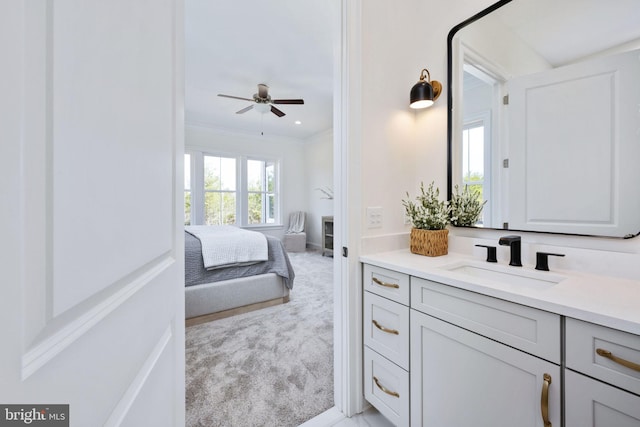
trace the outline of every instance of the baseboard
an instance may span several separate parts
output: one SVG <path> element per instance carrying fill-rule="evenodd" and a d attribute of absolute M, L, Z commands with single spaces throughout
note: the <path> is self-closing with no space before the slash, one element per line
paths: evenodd
<path fill-rule="evenodd" d="M 315 243 L 307 242 L 307 246 L 306 244 L 308 250 L 320 251 L 321 249 L 321 245 L 317 243 Z"/>

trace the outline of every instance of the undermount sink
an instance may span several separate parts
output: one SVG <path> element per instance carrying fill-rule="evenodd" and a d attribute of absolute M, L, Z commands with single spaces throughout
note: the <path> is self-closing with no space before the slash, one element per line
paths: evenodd
<path fill-rule="evenodd" d="M 514 267 L 485 263 L 463 262 L 441 267 L 443 269 L 466 276 L 473 279 L 480 279 L 491 280 L 502 283 L 512 285 L 539 286 L 548 286 L 556 284 L 567 278 L 561 275 L 518 267 Z"/>

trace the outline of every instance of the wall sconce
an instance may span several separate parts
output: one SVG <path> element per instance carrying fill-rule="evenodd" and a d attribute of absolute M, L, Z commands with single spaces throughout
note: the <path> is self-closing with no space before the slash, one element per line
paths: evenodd
<path fill-rule="evenodd" d="M 419 81 L 412 88 L 410 94 L 410 107 L 414 109 L 420 109 L 430 107 L 439 96 L 442 90 L 442 86 L 440 82 L 436 81 L 431 81 L 429 71 L 426 69 L 422 69 Z"/>

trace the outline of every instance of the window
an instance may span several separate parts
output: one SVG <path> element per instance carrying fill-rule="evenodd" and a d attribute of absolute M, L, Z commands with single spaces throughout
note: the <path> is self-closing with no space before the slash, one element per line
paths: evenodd
<path fill-rule="evenodd" d="M 239 157 L 218 156 L 191 150 L 185 157 L 185 224 L 217 225 L 230 224 L 245 226 L 273 225 L 280 224 L 279 211 L 278 176 L 278 162 L 273 160 Z"/>
<path fill-rule="evenodd" d="M 484 135 L 485 131 L 483 122 L 477 122 L 469 124 L 465 124 L 463 131 L 463 175 L 462 179 L 463 185 L 468 186 L 470 190 L 479 192 L 481 199 L 483 194 L 484 176 L 484 165 L 485 161 L 484 148 Z"/>
<path fill-rule="evenodd" d="M 271 224 L 275 223 L 276 207 L 275 179 L 275 162 L 256 160 L 247 160 L 247 188 L 248 224 Z"/>
<path fill-rule="evenodd" d="M 185 190 L 184 199 L 184 216 L 185 214 L 184 223 L 186 225 L 191 225 L 191 154 L 184 154 L 184 192 Z"/>
<path fill-rule="evenodd" d="M 206 155 L 203 156 L 204 168 L 204 225 L 211 225 L 236 224 L 236 159 L 232 158 L 218 157 Z"/>
<path fill-rule="evenodd" d="M 481 113 L 469 118 L 463 125 L 462 138 L 462 185 L 468 186 L 470 190 L 478 192 L 480 201 L 488 200 L 488 202 L 484 207 L 482 214 L 477 225 L 490 226 L 488 222 L 491 220 L 491 206 L 494 202 L 491 197 L 491 116 L 488 111 Z"/>

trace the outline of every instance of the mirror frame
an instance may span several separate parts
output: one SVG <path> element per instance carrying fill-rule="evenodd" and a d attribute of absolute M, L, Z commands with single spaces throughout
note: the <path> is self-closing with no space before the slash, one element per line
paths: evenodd
<path fill-rule="evenodd" d="M 447 200 L 451 200 L 453 192 L 453 89 L 453 39 L 456 33 L 467 26 L 499 8 L 513 1 L 514 0 L 500 0 L 492 5 L 453 27 L 448 34 L 447 41 L 447 152 L 448 156 L 447 161 Z M 496 228 L 487 228 L 491 230 Z"/>
<path fill-rule="evenodd" d="M 454 141 L 453 128 L 453 40 L 457 32 L 478 20 L 507 4 L 511 3 L 514 0 L 500 0 L 453 27 L 448 34 L 447 39 L 447 200 L 451 200 L 453 192 L 453 139 Z M 456 227 L 459 228 L 468 228 L 482 230 L 507 230 L 517 232 L 538 233 L 559 235 L 592 237 L 618 239 L 629 239 L 640 235 L 640 231 L 636 234 L 624 236 L 607 236 L 570 233 L 532 230 L 521 230 L 508 228 L 486 227 Z"/>

